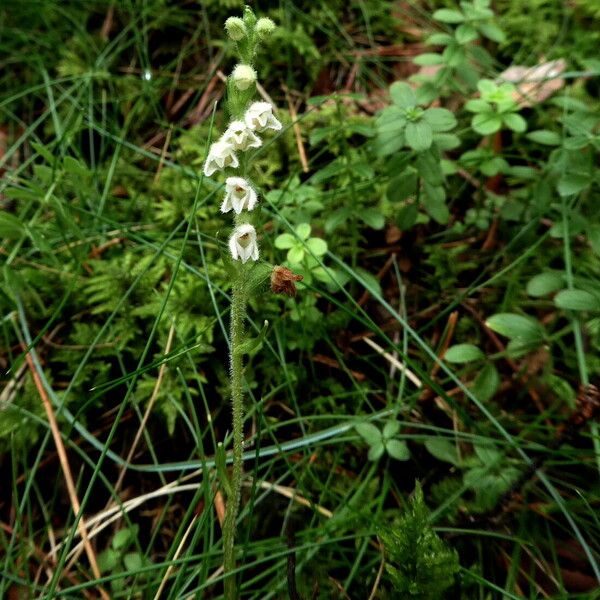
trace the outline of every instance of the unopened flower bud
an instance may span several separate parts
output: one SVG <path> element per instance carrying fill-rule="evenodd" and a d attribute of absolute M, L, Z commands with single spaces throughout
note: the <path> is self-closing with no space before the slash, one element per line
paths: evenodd
<path fill-rule="evenodd" d="M 276 26 L 274 22 L 269 18 L 263 18 L 258 19 L 255 27 L 255 31 L 259 38 L 259 39 L 263 40 L 269 37 L 274 31 Z"/>
<path fill-rule="evenodd" d="M 303 280 L 303 276 L 298 274 L 293 273 L 290 269 L 282 266 L 274 266 L 271 276 L 271 288 L 274 293 L 285 294 L 291 297 L 295 297 L 297 292 L 295 282 Z"/>
<path fill-rule="evenodd" d="M 229 17 L 225 23 L 225 29 L 227 34 L 229 38 L 235 41 L 239 41 L 246 37 L 247 33 L 247 28 L 242 19 L 238 17 Z"/>
<path fill-rule="evenodd" d="M 257 79 L 257 73 L 251 66 L 244 64 L 238 64 L 234 69 L 231 76 L 235 86 L 238 90 L 242 91 L 247 90 L 251 86 L 255 84 Z"/>

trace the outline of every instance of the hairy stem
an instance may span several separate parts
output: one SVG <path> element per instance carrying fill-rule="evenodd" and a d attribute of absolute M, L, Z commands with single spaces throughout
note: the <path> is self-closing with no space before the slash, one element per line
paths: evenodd
<path fill-rule="evenodd" d="M 225 599 L 234 600 L 238 597 L 237 592 L 236 578 L 230 574 L 235 570 L 235 555 L 234 550 L 237 516 L 240 505 L 243 463 L 242 459 L 243 449 L 243 354 L 240 347 L 244 337 L 244 329 L 245 309 L 247 297 L 242 275 L 233 286 L 230 321 L 230 364 L 233 446 L 233 462 L 231 482 L 231 491 L 227 504 L 223 531 L 225 584 Z"/>

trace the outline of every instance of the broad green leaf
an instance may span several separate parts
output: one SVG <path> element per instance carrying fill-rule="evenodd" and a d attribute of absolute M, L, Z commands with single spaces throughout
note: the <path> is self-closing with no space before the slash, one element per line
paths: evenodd
<path fill-rule="evenodd" d="M 574 173 L 570 174 L 564 174 L 559 181 L 557 187 L 558 191 L 561 196 L 565 196 L 576 195 L 590 185 L 591 181 L 590 177 L 588 175 Z"/>
<path fill-rule="evenodd" d="M 498 333 L 511 339 L 523 342 L 529 342 L 540 341 L 544 335 L 544 330 L 541 324 L 535 319 L 531 317 L 513 313 L 498 313 L 488 318 L 486 324 L 489 328 Z"/>
<path fill-rule="evenodd" d="M 296 245 L 297 241 L 293 235 L 289 233 L 284 233 L 277 236 L 275 240 L 275 244 L 276 248 L 281 249 L 287 249 L 291 248 Z"/>
<path fill-rule="evenodd" d="M 359 212 L 358 216 L 365 224 L 374 229 L 382 229 L 385 224 L 385 218 L 383 214 L 378 210 L 374 208 L 364 209 Z"/>
<path fill-rule="evenodd" d="M 456 127 L 457 122 L 455 117 L 449 110 L 442 108 L 429 108 L 424 113 L 423 117 L 431 127 L 434 132 L 443 132 L 448 131 Z"/>
<path fill-rule="evenodd" d="M 420 152 L 427 150 L 431 145 L 433 140 L 432 129 L 430 125 L 423 119 L 416 122 L 411 122 L 407 123 L 405 131 L 405 136 L 407 144 L 415 151 Z"/>
<path fill-rule="evenodd" d="M 477 29 L 468 23 L 464 23 L 459 25 L 455 31 L 455 37 L 457 42 L 462 45 L 467 44 L 477 39 L 478 39 L 479 35 Z"/>
<path fill-rule="evenodd" d="M 600 311 L 600 298 L 592 293 L 583 290 L 565 289 L 557 293 L 554 299 L 554 302 L 557 307 L 567 310 L 580 311 Z"/>
<path fill-rule="evenodd" d="M 492 399 L 498 390 L 500 385 L 500 377 L 496 368 L 493 364 L 489 363 L 484 366 L 475 379 L 470 389 L 473 394 L 482 402 L 487 402 Z"/>
<path fill-rule="evenodd" d="M 466 102 L 464 107 L 467 111 L 475 113 L 486 113 L 491 112 L 491 105 L 483 99 L 473 99 Z"/>
<path fill-rule="evenodd" d="M 311 232 L 311 228 L 310 224 L 306 223 L 302 223 L 295 227 L 295 229 L 296 233 L 301 240 L 305 240 L 309 238 Z"/>
<path fill-rule="evenodd" d="M 424 53 L 417 56 L 413 59 L 413 63 L 420 66 L 431 66 L 438 65 L 443 63 L 443 59 L 441 54 L 435 53 Z"/>
<path fill-rule="evenodd" d="M 444 462 L 448 462 L 456 466 L 461 463 L 457 450 L 456 445 L 448 440 L 440 437 L 427 439 L 424 444 L 429 453 L 433 456 Z"/>
<path fill-rule="evenodd" d="M 441 200 L 439 195 L 435 195 L 426 194 L 423 199 L 423 205 L 427 213 L 438 223 L 443 225 L 448 223 L 450 214 L 444 200 Z"/>
<path fill-rule="evenodd" d="M 520 133 L 526 131 L 527 127 L 527 123 L 525 119 L 516 113 L 503 114 L 502 119 L 506 126 L 513 131 Z"/>
<path fill-rule="evenodd" d="M 431 151 L 420 153 L 415 164 L 422 178 L 431 185 L 440 185 L 444 183 L 444 178 L 438 154 L 433 148 Z"/>
<path fill-rule="evenodd" d="M 483 23 L 478 25 L 478 28 L 481 34 L 489 39 L 498 43 L 503 43 L 506 41 L 506 37 L 503 31 L 499 27 L 492 23 Z"/>
<path fill-rule="evenodd" d="M 486 357 L 484 354 L 476 345 L 466 343 L 451 346 L 446 352 L 443 358 L 447 361 L 451 363 L 461 364 L 480 360 Z"/>
<path fill-rule="evenodd" d="M 405 206 L 399 211 L 396 220 L 396 224 L 403 232 L 413 227 L 417 220 L 418 216 L 418 207 L 414 202 Z"/>
<path fill-rule="evenodd" d="M 441 150 L 450 150 L 458 148 L 461 144 L 461 140 L 457 135 L 445 133 L 434 133 L 433 139 L 436 146 Z"/>
<path fill-rule="evenodd" d="M 414 197 L 417 191 L 418 176 L 416 171 L 410 167 L 404 171 L 399 175 L 390 180 L 386 192 L 387 198 L 392 202 L 400 202 L 410 197 Z"/>
<path fill-rule="evenodd" d="M 326 241 L 320 238 L 311 238 L 307 240 L 306 244 L 308 248 L 314 255 L 319 256 L 323 256 L 327 251 L 327 245 Z"/>
<path fill-rule="evenodd" d="M 400 423 L 395 420 L 389 420 L 385 425 L 383 429 L 383 438 L 388 440 L 394 437 L 400 430 Z"/>
<path fill-rule="evenodd" d="M 305 252 L 304 248 L 300 245 L 296 245 L 288 250 L 287 256 L 287 260 L 291 263 L 296 264 L 300 264 L 304 258 Z"/>
<path fill-rule="evenodd" d="M 561 144 L 561 136 L 557 132 L 548 130 L 536 130 L 528 133 L 526 137 L 531 140 L 542 145 L 557 146 Z"/>
<path fill-rule="evenodd" d="M 444 33 L 434 33 L 427 38 L 425 43 L 429 45 L 443 45 L 445 46 L 451 43 L 453 43 L 454 39 L 451 35 Z"/>
<path fill-rule="evenodd" d="M 382 438 L 381 432 L 373 423 L 367 422 L 356 424 L 355 429 L 359 434 L 369 445 L 373 445 L 377 443 L 381 442 Z"/>
<path fill-rule="evenodd" d="M 370 447 L 368 454 L 368 459 L 372 461 L 376 461 L 381 458 L 385 451 L 385 447 L 382 441 L 380 441 Z"/>
<path fill-rule="evenodd" d="M 561 273 L 553 272 L 544 272 L 533 277 L 527 284 L 526 290 L 528 295 L 534 297 L 541 297 L 560 290 L 564 284 L 564 277 Z"/>
<path fill-rule="evenodd" d="M 129 571 L 136 572 L 144 566 L 143 556 L 137 553 L 128 553 L 123 557 L 123 561 L 125 568 Z"/>
<path fill-rule="evenodd" d="M 397 460 L 403 461 L 410 459 L 410 453 L 408 447 L 404 441 L 392 439 L 385 442 L 385 447 L 387 452 L 389 456 Z"/>
<path fill-rule="evenodd" d="M 407 109 L 416 106 L 417 102 L 415 93 L 411 86 L 404 82 L 394 82 L 390 87 L 390 97 L 395 105 L 403 109 Z"/>
<path fill-rule="evenodd" d="M 492 444 L 480 443 L 482 444 L 474 444 L 475 453 L 484 465 L 489 466 L 499 461 L 502 457 L 502 453 Z"/>
<path fill-rule="evenodd" d="M 465 18 L 462 13 L 457 10 L 449 9 L 439 9 L 434 12 L 432 16 L 436 20 L 445 23 L 455 24 L 464 22 Z"/>
<path fill-rule="evenodd" d="M 482 135 L 490 135 L 500 130 L 502 126 L 502 118 L 498 115 L 489 111 L 488 113 L 480 113 L 475 115 L 472 120 L 472 128 L 478 133 Z"/>

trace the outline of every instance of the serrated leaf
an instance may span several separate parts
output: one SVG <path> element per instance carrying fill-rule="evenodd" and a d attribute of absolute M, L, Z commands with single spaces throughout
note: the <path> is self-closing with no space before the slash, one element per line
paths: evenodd
<path fill-rule="evenodd" d="M 558 307 L 566 310 L 581 311 L 600 311 L 600 298 L 593 294 L 584 290 L 564 289 L 557 293 L 554 299 L 554 304 Z"/>
<path fill-rule="evenodd" d="M 534 297 L 541 297 L 560 290 L 564 284 L 564 277 L 561 273 L 553 272 L 545 272 L 535 276 L 527 282 L 526 290 L 528 295 Z"/>
<path fill-rule="evenodd" d="M 424 53 L 417 56 L 413 59 L 413 63 L 419 66 L 433 66 L 438 65 L 443 63 L 443 59 L 441 54 L 435 53 Z"/>
<path fill-rule="evenodd" d="M 479 38 L 478 30 L 468 23 L 464 23 L 459 25 L 455 31 L 455 37 L 457 42 L 462 45 L 467 44 Z"/>
<path fill-rule="evenodd" d="M 493 41 L 499 43 L 503 43 L 506 41 L 506 37 L 503 31 L 499 27 L 492 23 L 484 23 L 477 26 L 482 35 Z"/>
<path fill-rule="evenodd" d="M 485 358 L 484 354 L 476 345 L 466 343 L 451 346 L 446 352 L 444 356 L 445 360 L 451 363 L 461 364 L 476 361 Z"/>

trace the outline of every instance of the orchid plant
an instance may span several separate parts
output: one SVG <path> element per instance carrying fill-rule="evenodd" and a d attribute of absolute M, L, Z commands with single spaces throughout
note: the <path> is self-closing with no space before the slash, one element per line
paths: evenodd
<path fill-rule="evenodd" d="M 257 19 L 252 10 L 246 6 L 242 17 L 230 17 L 224 25 L 228 36 L 235 44 L 241 62 L 235 66 L 227 82 L 227 108 L 231 121 L 222 136 L 211 145 L 204 166 L 204 175 L 210 177 L 218 172 L 226 172 L 225 191 L 221 206 L 221 213 L 233 213 L 234 227 L 228 243 L 233 274 L 232 283 L 230 323 L 230 374 L 232 413 L 233 459 L 231 479 L 222 485 L 227 492 L 226 512 L 223 529 L 225 584 L 225 597 L 230 600 L 238 597 L 236 582 L 232 574 L 235 568 L 235 543 L 236 521 L 241 499 L 244 436 L 243 432 L 244 406 L 243 356 L 248 345 L 245 329 L 246 308 L 250 292 L 270 273 L 272 291 L 292 296 L 296 294 L 294 283 L 302 278 L 283 267 L 270 267 L 260 263 L 255 210 L 259 201 L 259 194 L 250 177 L 253 151 L 263 146 L 260 135 L 281 130 L 283 126 L 274 114 L 274 108 L 270 102 L 255 101 L 257 74 L 252 62 L 261 42 L 267 39 L 276 25 L 268 18 Z"/>

